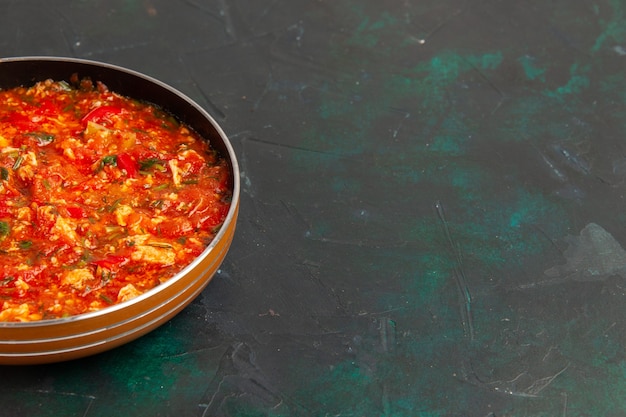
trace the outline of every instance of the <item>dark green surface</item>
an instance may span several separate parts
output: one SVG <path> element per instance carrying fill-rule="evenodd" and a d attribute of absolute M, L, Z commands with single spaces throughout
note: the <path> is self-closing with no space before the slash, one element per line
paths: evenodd
<path fill-rule="evenodd" d="M 626 217 L 623 212 L 626 171 L 626 1 L 417 1 L 192 0 L 84 1 L 0 1 L 0 55 L 72 55 L 117 64 L 147 73 L 187 93 L 216 117 L 232 140 L 241 164 L 243 191 L 238 233 L 223 267 L 201 297 L 175 319 L 140 340 L 95 357 L 46 366 L 0 368 L 0 415 L 5 416 L 403 416 L 626 416 L 625 314 L 626 310 Z"/>

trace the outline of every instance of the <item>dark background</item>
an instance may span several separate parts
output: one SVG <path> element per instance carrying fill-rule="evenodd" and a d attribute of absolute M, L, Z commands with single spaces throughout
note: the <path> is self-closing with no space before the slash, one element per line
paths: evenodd
<path fill-rule="evenodd" d="M 104 61 L 141 71 L 183 91 L 211 113 L 229 135 L 239 159 L 242 181 L 241 211 L 235 240 L 221 269 L 202 295 L 172 321 L 133 343 L 90 358 L 44 366 L 0 367 L 0 416 L 479 416 L 622 416 L 626 414 L 625 312 L 626 242 L 624 199 L 626 172 L 626 1 L 617 0 L 557 0 L 553 1 L 455 0 L 156 0 L 0 1 L 0 56 L 55 55 Z"/>

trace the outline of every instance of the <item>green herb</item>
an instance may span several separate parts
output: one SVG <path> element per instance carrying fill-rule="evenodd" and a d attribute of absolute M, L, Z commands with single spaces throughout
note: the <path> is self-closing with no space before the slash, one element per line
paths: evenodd
<path fill-rule="evenodd" d="M 6 181 L 8 181 L 9 177 L 9 173 L 8 169 L 4 167 L 0 167 L 0 179 Z"/>
<path fill-rule="evenodd" d="M 107 235 L 105 239 L 110 242 L 114 242 L 127 236 L 128 236 L 127 232 L 126 231 L 123 227 L 119 226 L 106 226 L 105 229 L 107 233 Z"/>
<path fill-rule="evenodd" d="M 108 225 L 106 226 L 105 227 L 105 231 L 108 233 L 118 233 L 124 231 L 124 229 L 120 226 L 112 225 Z"/>
<path fill-rule="evenodd" d="M 109 155 L 104 157 L 98 162 L 98 163 L 95 169 L 96 173 L 100 172 L 106 165 L 115 166 L 117 166 L 117 156 L 115 155 Z"/>
<path fill-rule="evenodd" d="M 170 244 L 156 242 L 152 243 L 148 243 L 145 245 L 158 248 L 169 249 L 173 249 L 173 248 Z"/>
<path fill-rule="evenodd" d="M 16 279 L 12 276 L 8 276 L 0 280 L 0 286 L 5 286 L 9 284 L 11 282 L 15 280 Z"/>
<path fill-rule="evenodd" d="M 139 161 L 139 169 L 149 169 L 162 161 L 158 158 L 150 158 Z"/>
<path fill-rule="evenodd" d="M 113 166 L 117 165 L 117 156 L 115 155 L 109 155 L 102 158 L 102 163 L 105 165 L 113 165 Z"/>
<path fill-rule="evenodd" d="M 99 298 L 103 300 L 104 301 L 109 304 L 113 304 L 113 300 L 111 300 L 111 298 L 104 294 L 99 294 Z"/>
<path fill-rule="evenodd" d="M 105 286 L 113 277 L 113 273 L 104 269 L 102 269 L 101 275 L 101 279 Z"/>
<path fill-rule="evenodd" d="M 19 155 L 18 155 L 16 159 L 12 168 L 13 170 L 17 170 L 21 165 L 23 161 L 23 156 Z"/>
<path fill-rule="evenodd" d="M 181 181 L 181 184 L 186 185 L 194 184 L 198 184 L 199 182 L 199 180 L 197 179 L 189 179 Z"/>
<path fill-rule="evenodd" d="M 146 171 L 152 169 L 159 170 L 157 171 L 164 172 L 166 169 L 163 164 L 163 161 L 157 158 L 149 158 L 144 160 L 139 161 L 139 167 L 140 171 Z"/>
<path fill-rule="evenodd" d="M 88 253 L 84 253 L 74 265 L 78 268 L 84 267 L 88 265 L 88 259 L 90 259 L 90 257 Z M 83 242 L 83 247 L 85 246 Z"/>
<path fill-rule="evenodd" d="M 58 84 L 61 90 L 64 91 L 72 91 L 72 89 L 70 85 L 65 81 L 59 81 Z"/>
<path fill-rule="evenodd" d="M 120 199 L 116 199 L 111 205 L 106 208 L 106 211 L 110 213 L 113 213 L 119 205 L 122 200 L 122 198 L 118 198 Z"/>
<path fill-rule="evenodd" d="M 161 119 L 162 123 L 162 127 L 169 130 L 172 130 L 178 127 L 179 123 L 177 119 L 168 113 L 157 108 L 155 108 L 153 112 L 153 116 L 159 119 Z"/>
<path fill-rule="evenodd" d="M 22 240 L 24 241 L 20 241 L 18 245 L 20 249 L 26 250 L 27 249 L 31 248 L 33 244 L 33 242 L 28 240 Z"/>
<path fill-rule="evenodd" d="M 4 239 L 9 234 L 10 230 L 10 226 L 8 222 L 4 221 L 0 221 L 0 239 Z"/>
<path fill-rule="evenodd" d="M 39 146 L 44 146 L 50 144 L 54 139 L 54 135 L 43 132 L 30 132 L 25 135 L 30 136 L 36 138 Z"/>

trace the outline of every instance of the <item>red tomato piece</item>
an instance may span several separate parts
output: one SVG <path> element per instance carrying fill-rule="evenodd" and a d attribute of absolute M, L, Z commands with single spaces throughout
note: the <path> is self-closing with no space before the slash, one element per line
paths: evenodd
<path fill-rule="evenodd" d="M 218 226 L 222 223 L 228 212 L 230 206 L 223 204 L 225 205 L 218 206 L 201 213 L 195 214 L 191 217 L 192 221 L 198 229 L 203 229 L 207 230 Z"/>
<path fill-rule="evenodd" d="M 139 168 L 137 163 L 130 155 L 126 153 L 121 154 L 117 155 L 117 165 L 119 169 L 125 170 L 129 177 L 136 177 Z"/>
<path fill-rule="evenodd" d="M 64 209 L 66 209 L 70 217 L 76 219 L 82 219 L 87 217 L 87 212 L 82 208 L 78 206 L 68 206 Z"/>
<path fill-rule="evenodd" d="M 154 234 L 160 237 L 171 238 L 178 238 L 193 231 L 193 225 L 191 221 L 186 217 L 181 216 L 169 219 L 161 223 L 153 229 Z"/>
<path fill-rule="evenodd" d="M 108 118 L 112 115 L 122 113 L 122 108 L 115 106 L 108 106 L 104 106 L 96 107 L 84 116 L 81 120 L 82 124 L 86 124 L 90 121 L 96 123 L 98 123 Z"/>
<path fill-rule="evenodd" d="M 111 270 L 123 266 L 129 262 L 129 258 L 125 256 L 110 255 L 105 258 L 100 260 L 93 261 L 92 263 L 97 266 Z"/>

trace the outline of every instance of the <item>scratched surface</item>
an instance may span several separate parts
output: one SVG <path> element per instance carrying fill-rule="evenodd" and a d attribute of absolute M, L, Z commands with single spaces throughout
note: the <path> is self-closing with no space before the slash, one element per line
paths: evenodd
<path fill-rule="evenodd" d="M 393 1 L 365 0 L 42 0 L 0 1 L 0 56 L 57 55 L 101 60 L 142 71 L 184 91 L 210 112 L 229 134 L 240 160 L 243 187 L 240 220 L 234 244 L 219 273 L 203 294 L 171 322 L 133 343 L 91 358 L 46 366 L 0 367 L 0 415 L 15 416 L 338 416 L 626 416 L 626 250 L 626 76 L 626 2 L 619 0 L 563 0 L 547 1 L 455 0 Z"/>

